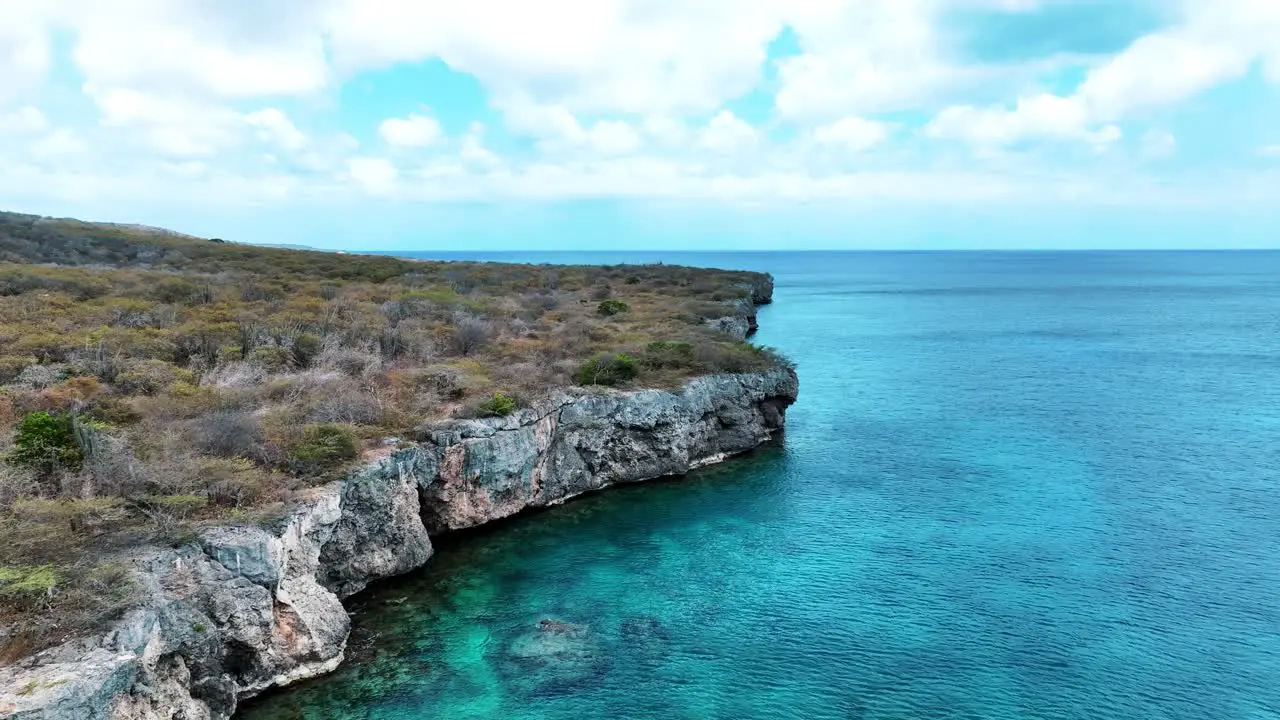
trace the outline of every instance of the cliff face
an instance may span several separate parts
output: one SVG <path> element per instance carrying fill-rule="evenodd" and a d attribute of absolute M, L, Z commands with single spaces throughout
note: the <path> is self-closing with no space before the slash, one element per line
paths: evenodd
<path fill-rule="evenodd" d="M 793 371 L 781 369 L 766 373 L 707 377 L 693 380 L 678 392 L 652 390 L 559 398 L 550 405 L 498 420 L 455 422 L 426 431 L 420 457 L 423 469 L 417 477 L 430 479 L 420 485 L 424 520 L 430 533 L 469 528 L 531 508 L 556 504 L 575 496 L 612 485 L 680 474 L 756 447 L 782 427 L 785 410 L 796 398 L 797 384 Z"/>
<path fill-rule="evenodd" d="M 384 461 L 347 480 L 318 489 L 272 528 L 234 527 L 207 529 L 193 542 L 176 549 L 147 548 L 131 558 L 148 603 L 128 615 L 107 635 L 54 648 L 0 674 L 0 712 L 15 718 L 205 719 L 230 717 L 238 700 L 266 689 L 328 672 L 341 662 L 350 623 L 340 599 L 373 580 L 417 568 L 431 556 L 431 544 L 419 516 L 417 482 L 393 461 Z"/>
<path fill-rule="evenodd" d="M 706 320 L 705 324 L 710 328 L 724 332 L 744 341 L 758 330 L 756 306 L 772 303 L 773 285 L 773 276 L 763 275 L 758 277 L 750 284 L 744 287 L 750 294 L 738 301 L 728 304 L 729 314 L 721 317 Z"/>
<path fill-rule="evenodd" d="M 227 527 L 205 530 L 196 541 L 179 548 L 148 548 L 131 558 L 149 601 L 102 637 L 68 643 L 0 671 L 0 716 L 28 719 L 186 720 L 230 717 L 240 699 L 333 670 L 342 660 L 350 622 L 340 600 L 363 589 L 368 583 L 422 566 L 431 556 L 430 534 L 476 526 L 612 485 L 678 474 L 757 447 L 783 426 L 785 410 L 794 401 L 799 387 L 793 370 L 779 369 L 765 373 L 697 378 L 680 390 L 565 394 L 504 419 L 453 422 L 422 429 L 419 444 L 370 465 L 348 479 L 317 489 L 271 528 Z"/>

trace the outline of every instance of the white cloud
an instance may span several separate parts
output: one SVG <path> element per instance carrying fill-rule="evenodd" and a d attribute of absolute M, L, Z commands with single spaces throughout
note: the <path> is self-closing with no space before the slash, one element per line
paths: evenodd
<path fill-rule="evenodd" d="M 1134 112 L 1166 105 L 1187 98 L 1224 80 L 1242 75 L 1249 67 L 1251 56 L 1247 51 L 1231 44 L 1216 44 L 1196 38 L 1188 29 L 1178 32 L 1156 34 L 1141 38 L 1120 54 L 1091 72 L 1079 89 L 1076 97 L 1092 118 L 1105 121 L 1118 120 Z"/>
<path fill-rule="evenodd" d="M 509 129 L 516 133 L 541 139 L 545 141 L 579 144 L 585 140 L 585 132 L 574 114 L 562 106 L 550 106 L 524 102 L 520 102 L 506 108 L 504 116 Z"/>
<path fill-rule="evenodd" d="M 86 84 L 85 91 L 98 105 L 102 115 L 101 122 L 104 126 L 133 129 L 140 133 L 154 150 L 169 156 L 209 156 L 236 144 L 245 125 L 243 117 L 234 111 L 220 106 L 179 97 L 165 96 L 124 89 L 105 89 Z"/>
<path fill-rule="evenodd" d="M 348 163 L 348 176 L 372 195 L 390 195 L 395 191 L 399 174 L 398 169 L 389 161 L 383 158 L 360 157 L 350 159 Z"/>
<path fill-rule="evenodd" d="M 838 148 L 853 152 L 861 152 L 884 142 L 889 137 L 891 128 L 888 124 L 851 116 L 817 128 L 812 133 L 814 140 L 822 145 Z"/>
<path fill-rule="evenodd" d="M 271 3 L 223 2 L 216 3 L 187 0 L 121 0 L 109 3 L 93 2 L 61 2 L 59 22 L 76 32 L 74 59 L 89 83 L 108 88 L 128 88 L 157 93 L 207 94 L 214 97 L 237 98 L 308 93 L 323 89 L 330 77 L 318 15 L 299 0 L 283 0 Z"/>
<path fill-rule="evenodd" d="M 566 107 L 539 105 L 521 102 L 511 106 L 506 110 L 505 117 L 508 128 L 517 133 L 539 139 L 540 150 L 546 154 L 578 153 L 585 151 L 604 156 L 627 154 L 641 146 L 641 136 L 630 123 L 619 120 L 599 120 L 586 127 Z"/>
<path fill-rule="evenodd" d="M 465 3 L 406 3 L 401 0 L 340 0 L 333 3 L 326 19 L 335 56 L 343 67 L 374 67 L 438 56 L 456 70 L 474 75 L 489 89 L 497 106 L 531 104 L 563 106 L 575 112 L 612 113 L 693 112 L 712 110 L 726 100 L 749 91 L 761 77 L 766 44 L 782 30 L 780 0 L 700 0 L 697 4 L 672 0 L 549 0 L 539 3 L 514 3 L 507 0 L 475 0 Z"/>
<path fill-rule="evenodd" d="M 0 1 L 0 47 L 0 104 L 19 96 L 37 86 L 47 73 L 51 60 L 51 46 L 47 24 L 47 9 L 43 3 L 31 2 Z"/>
<path fill-rule="evenodd" d="M 274 143 L 287 150 L 294 151 L 303 149 L 308 143 L 308 137 L 299 130 L 284 112 L 275 108 L 267 108 L 244 115 L 244 121 L 258 130 L 261 139 Z"/>
<path fill-rule="evenodd" d="M 1260 157 L 1271 158 L 1280 158 L 1280 144 L 1270 145 L 1260 148 L 1258 153 Z"/>
<path fill-rule="evenodd" d="M 979 145 L 1005 145 L 1038 138 L 1080 139 L 1100 146 L 1119 138 L 1119 129 L 1112 125 L 1147 111 L 1178 103 L 1223 82 L 1243 76 L 1260 59 L 1270 67 L 1280 68 L 1280 4 L 1270 0 L 1221 0 L 1211 4 L 1187 0 L 1184 20 L 1175 26 L 1139 38 L 1121 52 L 1091 69 L 1076 91 L 1067 97 L 1045 93 L 1020 99 L 1013 110 L 956 105 L 940 112 L 925 130 L 930 137 L 964 139 Z M 1273 79 L 1280 83 L 1280 72 Z"/>
<path fill-rule="evenodd" d="M 740 152 L 755 146 L 759 139 L 759 134 L 755 128 L 728 110 L 721 110 L 698 133 L 698 146 L 719 154 L 731 154 Z"/>
<path fill-rule="evenodd" d="M 665 147 L 676 147 L 684 144 L 689 140 L 690 132 L 686 124 L 680 120 L 668 116 L 656 115 L 650 115 L 643 120 L 641 127 L 645 135 Z"/>
<path fill-rule="evenodd" d="M 805 52 L 778 63 L 780 86 L 776 100 L 778 110 L 787 118 L 802 120 L 834 119 L 847 115 L 900 110 L 931 104 L 938 93 L 956 85 L 964 70 L 941 55 L 945 46 L 938 34 L 938 23 L 945 4 L 932 0 L 862 0 L 855 2 L 804 0 L 788 5 L 785 16 Z"/>
<path fill-rule="evenodd" d="M 1036 95 L 1019 99 L 1013 109 L 954 106 L 941 111 L 924 129 L 925 136 L 937 139 L 963 140 L 976 145 L 997 147 L 1016 144 L 1032 140 L 1079 140 L 1101 145 L 1119 140 L 1121 134 L 1118 127 L 1110 125 L 1095 129 L 1083 104 L 1074 98 L 1065 98 L 1046 93 Z"/>
<path fill-rule="evenodd" d="M 638 148 L 640 144 L 640 137 L 628 123 L 620 121 L 599 121 L 591 127 L 587 139 L 591 149 L 603 155 L 619 155 L 631 152 Z"/>
<path fill-rule="evenodd" d="M 443 131 L 438 121 L 434 118 L 428 116 L 412 114 L 406 118 L 394 118 L 383 121 L 378 128 L 381 136 L 388 144 L 404 147 L 424 147 L 434 144 L 442 138 Z"/>
<path fill-rule="evenodd" d="M 30 149 L 32 156 L 42 160 L 62 159 L 87 153 L 90 149 L 88 144 L 74 131 L 64 128 L 60 128 L 44 136 L 32 144 Z"/>
<path fill-rule="evenodd" d="M 480 123 L 476 122 L 471 124 L 467 132 L 462 139 L 459 152 L 460 157 L 466 163 L 485 168 L 492 168 L 502 164 L 501 159 L 494 153 L 485 147 L 484 141 L 485 127 Z"/>
<path fill-rule="evenodd" d="M 0 133 L 27 133 L 36 132 L 44 129 L 49 125 L 45 116 L 38 108 L 31 106 L 25 106 L 6 114 L 0 114 Z"/>
<path fill-rule="evenodd" d="M 1171 132 L 1164 130 L 1151 130 L 1144 135 L 1141 141 L 1141 152 L 1146 158 L 1157 159 L 1170 157 L 1177 153 L 1178 145 L 1176 138 Z"/>
<path fill-rule="evenodd" d="M 1119 144 L 1122 124 L 1148 158 L 1175 151 L 1178 141 L 1147 128 L 1146 112 L 1174 104 L 1261 65 L 1265 77 L 1280 83 L 1280 3 L 1273 0 L 1189 0 L 1173 25 L 1152 33 L 1110 59 L 1072 60 L 1089 71 L 1077 90 L 1060 95 L 1037 91 L 1030 66 L 986 65 L 960 57 L 949 15 L 963 8 L 1022 13 L 1045 4 L 1038 0 L 554 0 L 535 5 L 489 0 L 450 4 L 432 0 L 280 0 L 268 3 L 196 0 L 0 1 L 0 130 L 39 132 L 66 125 L 40 90 L 49 68 L 52 29 L 69 44 L 86 93 L 101 110 L 101 126 L 43 136 L 43 152 L 82 150 L 83 163 L 105 177 L 128 162 L 140 166 L 138 177 L 218 178 L 225 188 L 238 180 L 279 193 L 358 189 L 393 196 L 420 177 L 402 154 L 389 153 L 404 169 L 353 142 L 299 130 L 321 127 L 337 87 L 367 69 L 435 58 L 476 79 L 509 132 L 533 140 L 534 152 L 502 135 L 501 124 L 448 137 L 428 113 L 386 119 L 378 128 L 382 141 L 398 147 L 432 147 L 431 181 L 491 197 L 603 194 L 662 196 L 677 189 L 697 197 L 739 197 L 767 191 L 793 198 L 873 191 L 867 184 L 902 177 L 946 198 L 958 192 L 935 182 L 930 143 L 894 146 L 896 128 L 879 115 L 900 110 L 937 113 L 922 134 L 927 138 L 961 140 L 987 150 L 1040 142 L 1079 142 L 1102 150 Z M 737 97 L 776 90 L 775 115 L 756 125 L 722 108 Z M 839 175 L 825 157 L 883 146 L 899 151 L 868 154 L 858 164 L 889 169 L 877 175 Z M 958 173 L 995 196 L 1004 183 L 981 172 L 996 152 L 964 158 L 972 173 Z M 770 65 L 766 48 L 788 26 L 799 53 Z M 6 162 L 24 151 L 5 147 Z"/>

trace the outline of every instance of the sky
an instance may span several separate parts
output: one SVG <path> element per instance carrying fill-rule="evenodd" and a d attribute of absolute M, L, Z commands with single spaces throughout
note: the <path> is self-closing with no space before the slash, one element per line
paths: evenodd
<path fill-rule="evenodd" d="M 444 250 L 1280 247 L 1280 0 L 232 0 L 0 0 L 0 209 L 153 225 L 239 241 L 354 249 Z"/>

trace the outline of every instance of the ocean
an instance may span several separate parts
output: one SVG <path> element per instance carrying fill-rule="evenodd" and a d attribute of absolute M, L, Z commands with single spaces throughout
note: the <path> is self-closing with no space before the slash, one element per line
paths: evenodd
<path fill-rule="evenodd" d="M 758 343 L 774 346 L 797 362 L 802 391 L 782 439 L 754 453 L 683 478 L 611 490 L 444 543 L 427 568 L 358 596 L 348 662 L 332 675 L 271 695 L 243 709 L 240 717 L 391 720 L 778 719 L 1280 719 L 1280 253 L 1040 253 L 426 254 L 422 256 L 544 262 L 665 262 L 769 271 L 776 277 L 775 303 L 761 310 Z M 584 627 L 549 656 L 534 631 L 543 618 Z"/>

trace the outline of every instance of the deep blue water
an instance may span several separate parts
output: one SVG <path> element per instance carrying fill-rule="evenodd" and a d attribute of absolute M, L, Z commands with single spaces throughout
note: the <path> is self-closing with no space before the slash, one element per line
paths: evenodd
<path fill-rule="evenodd" d="M 762 311 L 759 342 L 781 348 L 798 363 L 803 387 L 781 444 L 687 478 L 610 491 L 446 545 L 425 570 L 359 598 L 350 662 L 332 676 L 271 697 L 244 713 L 249 718 L 479 719 L 702 718 L 1278 719 L 1280 711 L 1280 253 L 922 253 L 679 255 L 489 255 L 488 259 L 613 262 L 653 260 L 768 270 L 777 278 L 776 303 Z M 586 626 L 582 636 L 548 641 L 535 627 L 545 617 Z"/>

